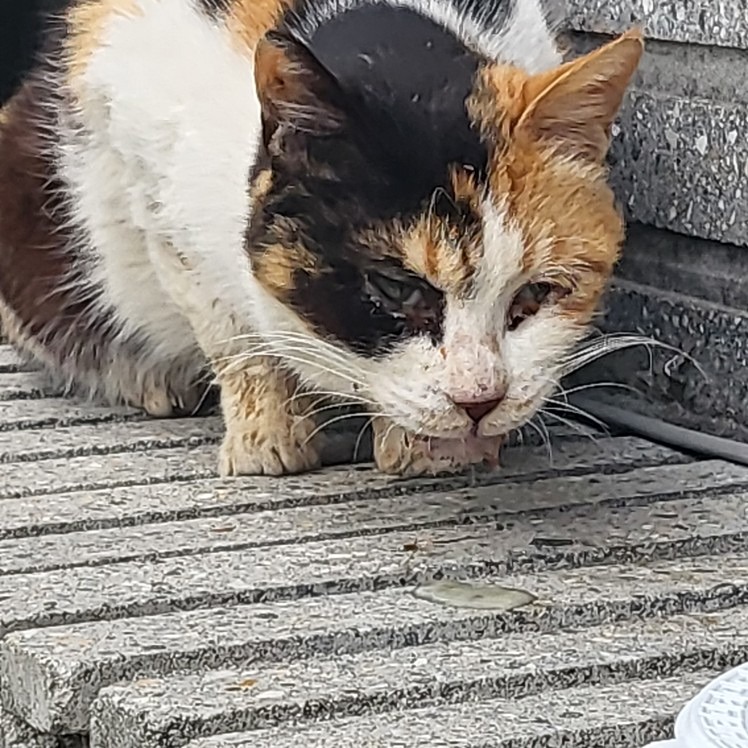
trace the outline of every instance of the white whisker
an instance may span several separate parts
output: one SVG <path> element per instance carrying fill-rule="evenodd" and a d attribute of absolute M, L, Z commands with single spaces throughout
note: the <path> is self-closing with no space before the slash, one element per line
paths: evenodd
<path fill-rule="evenodd" d="M 574 415 L 589 421 L 593 423 L 603 431 L 607 431 L 607 426 L 604 422 L 580 408 L 567 402 L 558 401 L 552 398 L 547 398 L 545 402 L 558 409 L 571 415 Z"/>

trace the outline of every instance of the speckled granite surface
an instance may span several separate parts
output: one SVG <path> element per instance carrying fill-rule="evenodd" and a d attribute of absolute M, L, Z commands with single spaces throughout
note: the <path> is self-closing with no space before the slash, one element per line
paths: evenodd
<path fill-rule="evenodd" d="M 678 699 L 685 701 L 713 675 L 709 670 L 670 678 L 594 687 L 582 686 L 566 689 L 551 700 L 545 694 L 514 699 L 493 699 L 484 701 L 392 712 L 363 717 L 336 718 L 329 724 L 304 724 L 195 740 L 188 743 L 188 748 L 337 748 L 344 746 L 363 748 L 414 748 L 514 748 L 519 745 L 529 748 L 544 748 L 573 745 L 577 748 L 598 748 L 602 746 L 643 745 L 654 737 L 668 737 L 670 719 L 666 715 Z"/>
<path fill-rule="evenodd" d="M 636 23 L 642 25 L 649 37 L 673 41 L 748 49 L 748 16 L 743 0 L 563 0 L 567 15 L 573 28 L 600 33 L 620 33 Z"/>
<path fill-rule="evenodd" d="M 221 480 L 214 475 L 215 444 L 221 427 L 214 417 L 163 422 L 56 398 L 33 373 L 23 372 L 8 349 L 0 347 L 0 744 L 4 748 L 81 748 L 91 737 L 92 748 L 126 748 L 246 746 L 457 746 L 635 748 L 667 734 L 677 710 L 714 674 L 748 657 L 748 469 L 685 455 L 629 436 L 559 429 L 550 450 L 531 444 L 506 450 L 502 473 L 425 481 L 399 480 L 379 475 L 364 463 L 298 478 Z"/>

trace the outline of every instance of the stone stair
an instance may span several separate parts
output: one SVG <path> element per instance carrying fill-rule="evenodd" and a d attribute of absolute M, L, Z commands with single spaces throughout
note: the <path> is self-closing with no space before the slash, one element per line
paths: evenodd
<path fill-rule="evenodd" d="M 1 748 L 118 748 L 251 746 L 456 746 L 635 748 L 669 735 L 676 712 L 711 678 L 748 657 L 748 468 L 681 453 L 625 434 L 609 434 L 571 423 L 552 430 L 552 447 L 530 442 L 506 449 L 502 472 L 433 480 L 401 480 L 380 475 L 366 463 L 335 467 L 298 478 L 221 480 L 214 472 L 218 419 L 147 420 L 126 409 L 108 409 L 60 399 L 36 372 L 25 370 L 9 349 L 0 347 L 0 740 Z"/>

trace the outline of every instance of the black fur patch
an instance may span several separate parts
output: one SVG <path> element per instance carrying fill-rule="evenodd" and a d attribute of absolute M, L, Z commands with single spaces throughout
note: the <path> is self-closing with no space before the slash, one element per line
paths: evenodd
<path fill-rule="evenodd" d="M 287 16 L 278 34 L 302 46 L 319 65 L 321 76 L 335 82 L 335 94 L 326 104 L 342 112 L 342 125 L 333 132 L 294 131 L 292 119 L 282 140 L 270 156 L 274 185 L 254 215 L 247 242 L 256 264 L 262 262 L 263 246 L 302 246 L 316 258 L 315 270 L 300 269 L 284 300 L 320 330 L 362 353 L 377 356 L 397 341 L 413 335 L 429 335 L 435 342 L 441 337 L 443 294 L 405 270 L 396 248 L 398 226 L 407 225 L 428 210 L 436 210 L 446 222 L 474 223 L 478 218 L 465 212 L 452 195 L 450 170 L 464 167 L 482 181 L 487 168 L 488 152 L 465 107 L 484 60 L 437 24 L 413 11 L 380 3 L 358 6 L 312 29 L 313 0 L 308 0 Z M 416 314 L 390 300 L 384 304 L 372 290 L 379 272 L 408 291 L 418 291 L 422 304 Z"/>
<path fill-rule="evenodd" d="M 465 103 L 473 88 L 475 77 L 482 60 L 448 32 L 430 20 L 410 10 L 377 3 L 346 11 L 322 25 L 305 39 L 303 35 L 303 6 L 288 18 L 287 24 L 292 36 L 300 39 L 336 80 L 353 108 L 357 109 L 359 126 L 371 141 L 379 146 L 383 163 L 392 170 L 392 184 L 398 192 L 390 196 L 392 205 L 407 211 L 429 197 L 437 186 L 443 186 L 450 165 L 465 164 L 481 172 L 485 169 L 488 154 L 468 116 Z"/>
<path fill-rule="evenodd" d="M 73 0 L 0 0 L 0 104 L 10 97 L 33 67 L 35 58 L 43 43 L 43 33 L 46 17 L 52 14 L 61 15 Z"/>

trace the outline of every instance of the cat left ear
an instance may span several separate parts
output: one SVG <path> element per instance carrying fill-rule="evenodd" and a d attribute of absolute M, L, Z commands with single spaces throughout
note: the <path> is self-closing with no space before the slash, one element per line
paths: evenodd
<path fill-rule="evenodd" d="M 529 102 L 522 112 L 514 127 L 514 131 L 525 129 L 535 137 L 551 141 L 563 152 L 597 162 L 604 161 L 610 142 L 610 131 L 630 81 L 638 66 L 643 50 L 643 38 L 640 30 L 634 29 L 589 54 L 546 73 L 536 75 L 527 80 L 523 98 Z"/>
<path fill-rule="evenodd" d="M 255 82 L 262 109 L 264 134 L 266 146 L 280 128 L 284 128 L 315 135 L 329 134 L 339 129 L 343 121 L 342 111 L 334 103 L 341 98 L 336 81 L 307 48 L 296 40 L 278 33 L 270 33 L 259 42 L 255 51 Z"/>

